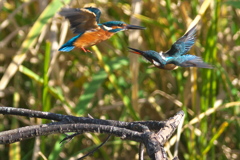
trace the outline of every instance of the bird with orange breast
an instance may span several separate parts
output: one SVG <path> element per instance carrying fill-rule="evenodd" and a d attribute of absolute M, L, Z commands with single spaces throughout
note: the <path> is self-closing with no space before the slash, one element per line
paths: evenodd
<path fill-rule="evenodd" d="M 74 34 L 79 34 L 69 40 L 59 48 L 59 51 L 68 52 L 75 48 L 79 48 L 83 50 L 85 52 L 92 52 L 85 48 L 92 46 L 108 39 L 118 32 L 130 29 L 136 29 L 140 30 L 145 29 L 144 27 L 133 25 L 129 25 L 121 21 L 111 21 L 102 23 L 98 23 L 100 22 L 100 18 L 101 12 L 98 8 L 89 7 L 80 9 L 74 8 L 64 8 L 58 13 L 62 16 L 69 20 L 71 26 L 70 27 L 72 30 Z"/>

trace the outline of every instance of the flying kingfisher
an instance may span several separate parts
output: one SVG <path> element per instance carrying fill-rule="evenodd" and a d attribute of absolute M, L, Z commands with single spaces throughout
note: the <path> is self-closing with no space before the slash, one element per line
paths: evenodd
<path fill-rule="evenodd" d="M 186 54 L 190 49 L 193 45 L 195 41 L 196 26 L 195 26 L 191 29 L 174 43 L 171 48 L 171 49 L 165 52 L 157 52 L 152 50 L 144 51 L 139 50 L 132 48 L 128 47 L 132 50 L 130 52 L 141 55 L 148 61 L 158 68 L 167 70 L 171 70 L 175 69 L 179 66 L 184 67 L 192 67 L 207 68 L 211 69 L 214 67 L 210 65 L 203 62 L 202 58 L 199 57 L 194 55 Z"/>
<path fill-rule="evenodd" d="M 63 16 L 69 20 L 73 33 L 78 35 L 72 38 L 64 44 L 59 48 L 59 51 L 68 52 L 75 48 L 80 48 L 85 52 L 92 52 L 88 50 L 87 51 L 86 47 L 89 47 L 108 39 L 116 33 L 120 31 L 122 31 L 130 29 L 137 29 L 141 30 L 146 28 L 140 26 L 130 25 L 120 21 L 108 21 L 110 22 L 98 23 L 100 22 L 100 18 L 101 12 L 98 8 L 88 7 L 80 9 L 76 8 L 64 8 L 58 13 L 62 16 Z"/>

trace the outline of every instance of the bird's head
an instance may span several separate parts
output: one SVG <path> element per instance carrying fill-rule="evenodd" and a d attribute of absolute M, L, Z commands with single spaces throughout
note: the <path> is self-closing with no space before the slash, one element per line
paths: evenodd
<path fill-rule="evenodd" d="M 146 28 L 144 27 L 133 25 L 126 24 L 125 22 L 119 21 L 108 21 L 110 22 L 106 22 L 101 24 L 103 29 L 109 31 L 107 32 L 111 32 L 115 33 L 121 31 L 127 30 L 129 29 L 142 30 Z"/>
<path fill-rule="evenodd" d="M 159 53 L 153 50 L 143 51 L 136 49 L 128 47 L 130 50 L 131 48 L 130 52 L 141 55 L 150 62 L 154 64 L 155 66 L 160 67 L 166 64 L 166 62 L 161 56 Z"/>

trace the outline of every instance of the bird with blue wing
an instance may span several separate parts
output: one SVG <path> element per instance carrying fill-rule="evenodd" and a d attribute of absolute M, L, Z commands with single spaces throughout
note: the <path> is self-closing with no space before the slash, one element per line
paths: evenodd
<path fill-rule="evenodd" d="M 125 22 L 119 21 L 112 21 L 101 23 L 100 22 L 101 11 L 97 8 L 91 7 L 88 7 L 84 8 L 80 8 L 82 9 L 74 8 L 64 8 L 58 13 L 62 16 L 69 20 L 70 24 L 70 27 L 74 34 L 78 35 L 74 37 L 69 40 L 59 48 L 59 51 L 68 52 L 75 48 L 79 48 L 83 50 L 85 52 L 92 52 L 87 49 L 86 48 L 97 44 L 108 39 L 118 32 L 130 29 L 136 29 L 141 30 L 146 28 L 144 27 L 133 25 L 126 24 Z"/>
<path fill-rule="evenodd" d="M 178 66 L 183 67 L 189 67 L 208 68 L 212 70 L 213 66 L 203 62 L 202 58 L 199 57 L 194 55 L 186 54 L 191 48 L 195 42 L 196 26 L 192 28 L 185 34 L 174 43 L 168 51 L 164 52 L 157 52 L 152 50 L 144 51 L 128 47 L 131 49 L 130 52 L 141 55 L 142 56 L 156 67 L 161 69 L 170 70 L 176 69 Z"/>

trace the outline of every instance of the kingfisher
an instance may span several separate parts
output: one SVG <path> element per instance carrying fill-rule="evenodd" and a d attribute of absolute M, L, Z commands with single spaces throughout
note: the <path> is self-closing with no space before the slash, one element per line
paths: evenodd
<path fill-rule="evenodd" d="M 203 62 L 202 58 L 194 55 L 186 54 L 190 49 L 193 45 L 195 41 L 196 27 L 196 25 L 192 28 L 185 34 L 174 43 L 168 51 L 164 52 L 160 51 L 159 53 L 153 50 L 143 51 L 129 47 L 130 51 L 130 52 L 141 55 L 142 56 L 156 67 L 161 69 L 170 70 L 176 69 L 178 66 L 183 67 L 190 67 L 207 68 L 211 69 L 214 67 L 210 65 L 204 62 Z"/>
<path fill-rule="evenodd" d="M 64 44 L 59 48 L 59 51 L 68 52 L 75 48 L 79 48 L 83 50 L 85 52 L 92 52 L 85 48 L 89 47 L 99 43 L 108 39 L 118 32 L 130 29 L 135 29 L 142 30 L 146 28 L 144 27 L 134 25 L 130 25 L 125 23 L 121 21 L 112 21 L 101 23 L 100 22 L 101 11 L 97 8 L 91 7 L 87 7 L 85 8 L 64 8 L 58 13 L 62 16 L 69 20 L 71 29 L 74 34 L 78 34 L 78 35 L 72 38 Z"/>

